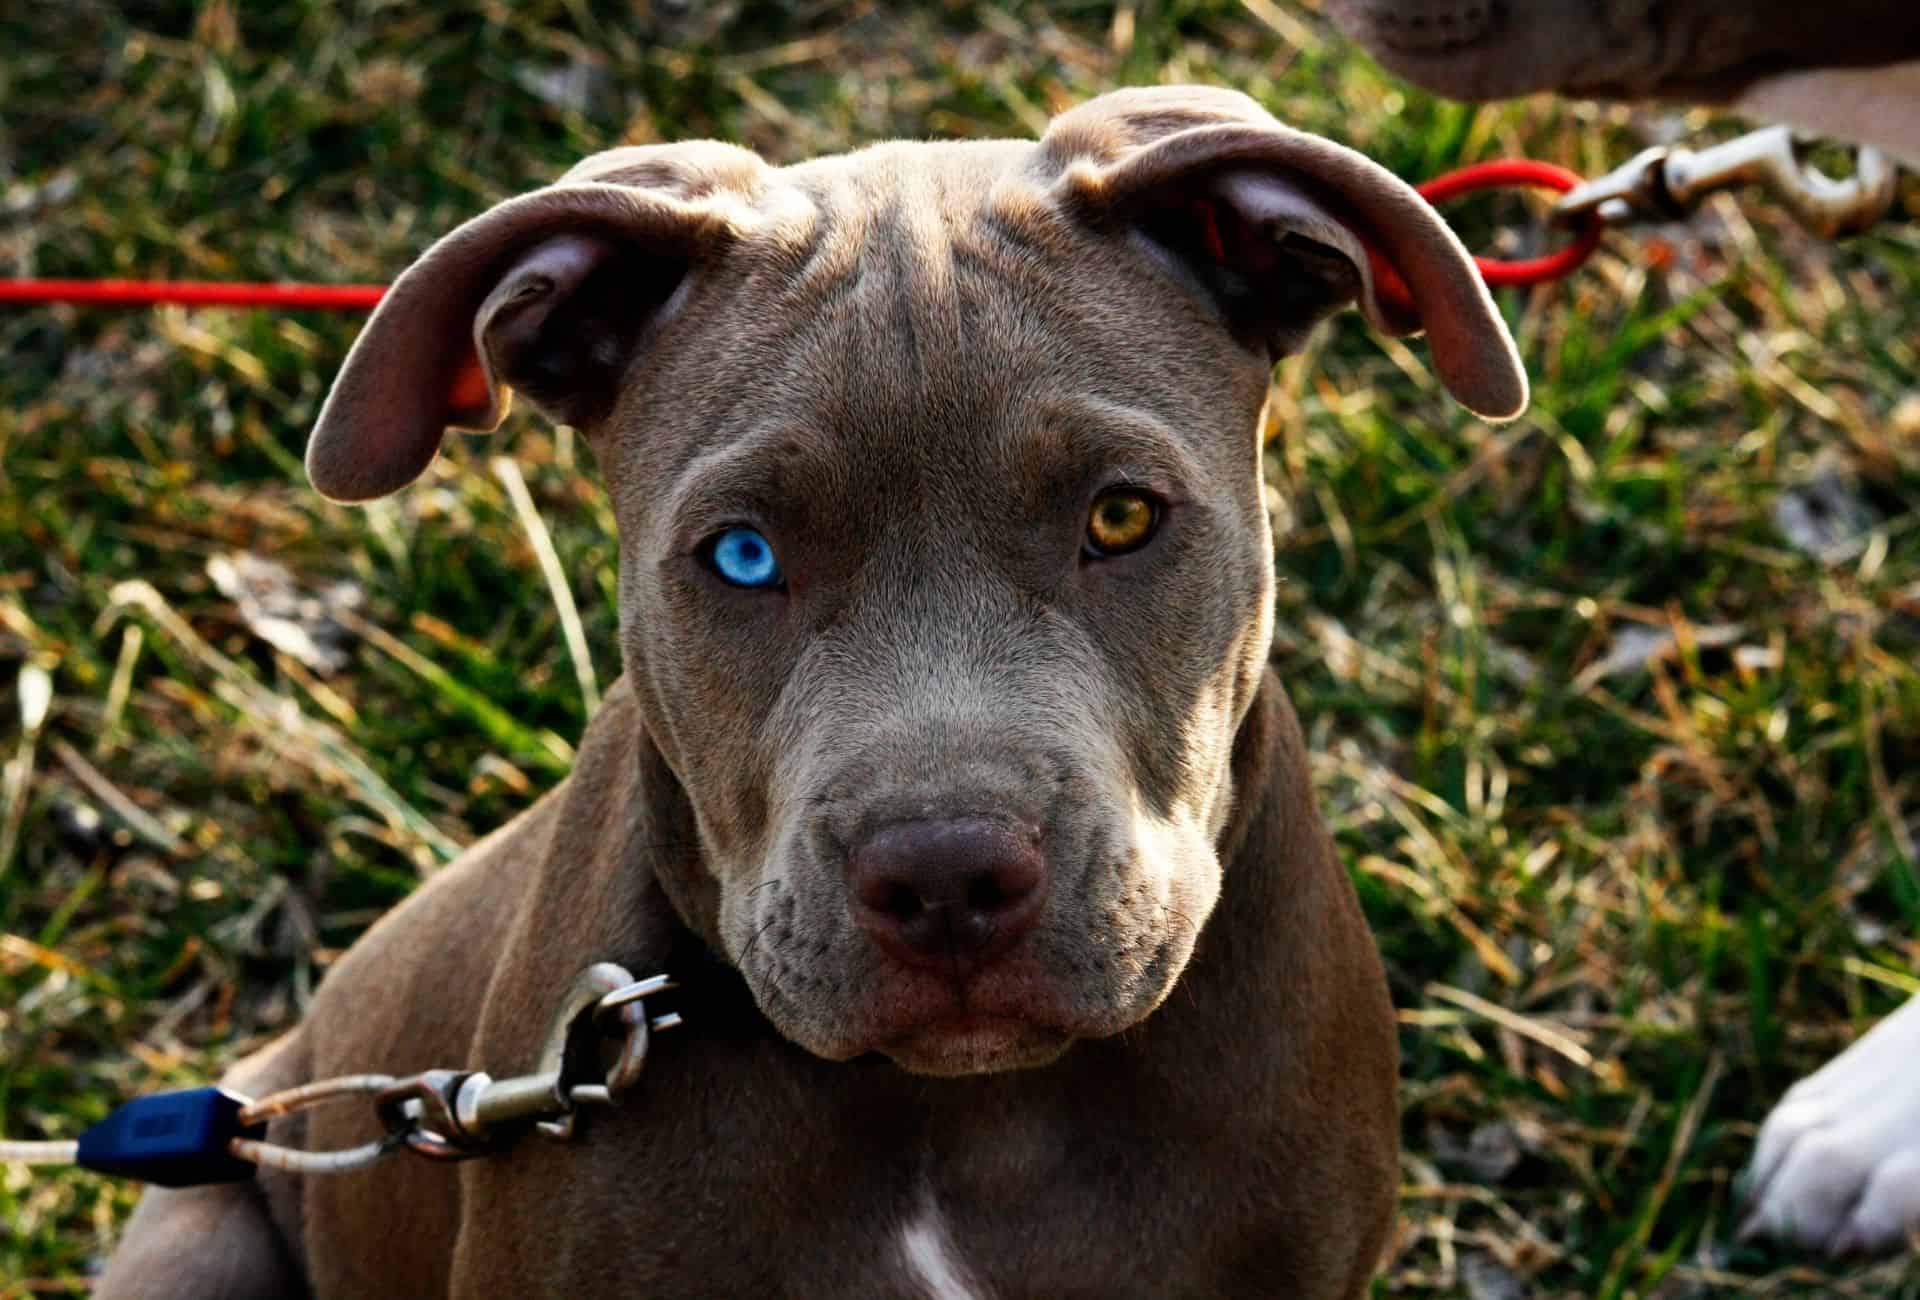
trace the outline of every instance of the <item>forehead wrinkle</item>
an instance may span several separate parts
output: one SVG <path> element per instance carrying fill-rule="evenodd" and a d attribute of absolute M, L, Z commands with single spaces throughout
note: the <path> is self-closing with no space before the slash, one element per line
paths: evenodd
<path fill-rule="evenodd" d="M 1113 356 L 1113 307 L 1063 289 L 1061 278 L 1085 248 L 1062 241 L 1044 212 L 1009 213 L 1010 186 L 983 185 L 974 169 L 933 165 L 917 154 L 881 149 L 790 172 L 808 220 L 785 223 L 782 256 L 755 257 L 750 280 L 782 304 L 751 330 L 764 382 L 746 385 L 707 422 L 719 431 L 739 417 L 747 431 L 689 455 L 675 474 L 672 514 L 727 499 L 770 501 L 777 481 L 812 480 L 836 492 L 883 483 L 889 503 L 923 500 L 926 492 L 972 499 L 987 461 L 1025 477 L 1118 459 L 1190 484 L 1196 467 L 1175 431 L 1181 420 L 1143 410 L 1137 384 L 1119 402 L 1092 393 L 1068 402 L 1059 390 L 1083 390 L 1132 369 Z M 763 449 L 780 441 L 804 449 L 805 464 L 771 462 Z M 750 405 L 774 401 L 785 414 L 760 430 Z"/>
<path fill-rule="evenodd" d="M 995 315 L 990 304 L 1005 296 L 973 262 L 956 254 L 956 234 L 968 220 L 948 198 L 951 178 L 927 169 L 898 166 L 846 178 L 837 198 L 857 209 L 863 236 L 854 255 L 852 240 L 833 239 L 845 248 L 831 259 L 817 259 L 820 277 L 839 276 L 828 293 L 818 283 L 805 294 L 804 308 L 784 337 L 786 354 L 777 371 L 787 392 L 802 400 L 861 470 L 880 474 L 895 489 L 921 479 L 945 431 L 976 445 L 994 405 L 982 392 L 983 354 L 995 348 L 980 324 Z M 900 437 L 903 425 L 918 429 L 914 437 Z M 1006 367 L 986 365 L 998 378 Z"/>
<path fill-rule="evenodd" d="M 954 194 L 946 176 L 931 170 L 908 170 L 900 172 L 892 202 L 898 239 L 894 257 L 902 272 L 902 279 L 918 290 L 922 303 L 938 304 L 952 295 L 954 288 L 954 228 L 968 219 L 961 196 Z"/>
<path fill-rule="evenodd" d="M 865 200 L 871 207 L 872 218 L 862 271 L 864 283 L 852 301 L 862 339 L 862 360 L 896 368 L 899 373 L 886 378 L 905 386 L 901 395 L 925 401 L 932 397 L 941 360 L 963 346 L 962 312 L 956 294 L 952 223 L 954 196 L 947 193 L 940 174 L 930 169 L 899 166 L 870 177 Z"/>
<path fill-rule="evenodd" d="M 884 280 L 897 292 L 936 302 L 951 289 L 955 228 L 968 222 L 980 202 L 954 168 L 939 165 L 944 152 L 878 147 L 845 157 L 789 170 L 817 216 L 813 245 L 789 286 L 794 297 L 804 302 L 864 280 Z M 937 322 L 922 318 L 909 321 L 923 334 Z"/>
<path fill-rule="evenodd" d="M 872 224 L 872 210 L 856 198 L 849 199 L 843 178 L 832 178 L 839 183 L 825 184 L 810 194 L 817 218 L 810 231 L 811 240 L 803 258 L 787 272 L 780 296 L 788 301 L 805 305 L 838 294 L 858 278 Z"/>
<path fill-rule="evenodd" d="M 682 469 L 667 500 L 666 516 L 670 527 L 679 527 L 702 515 L 746 507 L 763 511 L 778 510 L 782 486 L 790 486 L 793 480 L 812 477 L 829 490 L 845 478 L 839 456 L 811 454 L 810 449 L 821 446 L 817 429 L 797 429 L 789 419 L 768 422 L 696 453 Z"/>
<path fill-rule="evenodd" d="M 1198 482 L 1204 471 L 1176 427 L 1146 409 L 1092 394 L 1045 394 L 1012 421 L 1014 434 L 1050 448 L 1058 447 L 1072 461 L 1104 460 L 1163 474 L 1185 489 Z"/>

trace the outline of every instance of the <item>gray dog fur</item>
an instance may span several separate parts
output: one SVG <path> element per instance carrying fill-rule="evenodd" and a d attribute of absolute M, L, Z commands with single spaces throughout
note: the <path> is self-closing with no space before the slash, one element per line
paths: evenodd
<path fill-rule="evenodd" d="M 1523 407 L 1526 383 L 1506 331 L 1460 244 L 1402 182 L 1347 149 L 1282 127 L 1243 95 L 1191 87 L 1115 92 L 1059 117 L 1040 142 L 891 144 L 782 169 L 715 142 L 615 150 L 460 227 L 400 278 L 348 358 L 308 451 L 317 487 L 356 501 L 402 488 L 430 462 L 448 426 L 492 428 L 514 389 L 591 440 L 620 525 L 623 677 L 589 727 L 570 778 L 375 925 L 329 973 L 300 1027 L 232 1072 L 249 1093 L 340 1073 L 463 1064 L 507 1074 L 531 1064 L 558 994 L 592 960 L 657 967 L 679 923 L 740 969 L 780 1039 L 662 1038 L 637 1092 L 566 1146 L 536 1138 L 457 1168 L 397 1156 L 369 1173 L 147 1195 L 98 1293 L 102 1300 L 279 1296 L 1361 1296 L 1389 1235 L 1397 1189 L 1394 1031 L 1381 966 L 1313 800 L 1299 729 L 1268 663 L 1273 579 L 1256 435 L 1272 362 L 1327 312 L 1354 299 L 1384 329 L 1426 328 L 1439 375 L 1465 403 L 1498 418 Z M 946 972 L 900 964 L 850 920 L 848 865 L 890 828 L 935 817 L 987 822 L 1044 858 L 1044 900 L 1028 933 L 994 960 Z M 1117 481 L 1148 486 L 1166 502 L 1160 532 L 1135 554 L 1089 563 L 1080 546 L 1093 493 Z M 745 519 L 773 540 L 789 580 L 777 593 L 728 588 L 701 565 L 701 539 Z M 274 1139 L 322 1148 L 366 1140 L 369 1117 L 346 1107 L 275 1123 Z M 1377 298 L 1366 248 L 1377 248 L 1412 290 L 1412 316 Z M 843 1064 L 875 1050 L 895 1065 Z"/>

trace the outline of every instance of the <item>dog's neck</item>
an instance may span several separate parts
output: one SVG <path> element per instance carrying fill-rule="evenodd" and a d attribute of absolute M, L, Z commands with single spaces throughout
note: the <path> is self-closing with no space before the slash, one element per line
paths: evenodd
<path fill-rule="evenodd" d="M 1243 855 L 1249 832 L 1274 796 L 1275 756 L 1279 710 L 1284 707 L 1282 687 L 1270 668 L 1266 670 L 1235 736 L 1229 769 L 1231 782 L 1229 814 L 1215 844 L 1220 862 L 1230 865 Z"/>

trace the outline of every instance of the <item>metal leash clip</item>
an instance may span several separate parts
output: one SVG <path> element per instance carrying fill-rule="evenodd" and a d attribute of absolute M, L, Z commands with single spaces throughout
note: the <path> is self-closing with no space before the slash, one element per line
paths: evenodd
<path fill-rule="evenodd" d="M 1552 219 L 1562 225 L 1575 225 L 1595 214 L 1610 226 L 1638 220 L 1673 220 L 1684 216 L 1711 193 L 1748 184 L 1760 184 L 1785 205 L 1805 228 L 1828 239 L 1860 233 L 1887 216 L 1896 196 L 1897 168 L 1883 152 L 1865 145 L 1854 150 L 1853 176 L 1836 180 L 1812 165 L 1806 156 L 1813 142 L 1783 125 L 1761 129 L 1699 151 L 1661 146 L 1647 149 L 1608 174 L 1574 188 L 1555 205 Z"/>
<path fill-rule="evenodd" d="M 431 1070 L 394 1081 L 376 1094 L 375 1103 L 391 1141 L 432 1159 L 460 1160 L 487 1153 L 503 1137 L 530 1124 L 548 1136 L 565 1141 L 574 1135 L 578 1109 L 584 1103 L 609 1105 L 635 1084 L 646 1062 L 652 1034 L 681 1025 L 679 1013 L 650 1016 L 644 999 L 677 986 L 665 973 L 638 980 L 616 963 L 595 963 L 577 977 L 554 1015 L 540 1060 L 532 1073 L 496 1080 L 483 1071 Z"/>

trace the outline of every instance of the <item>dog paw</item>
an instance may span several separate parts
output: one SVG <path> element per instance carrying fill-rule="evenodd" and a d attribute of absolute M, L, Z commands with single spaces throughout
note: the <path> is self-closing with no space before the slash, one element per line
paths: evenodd
<path fill-rule="evenodd" d="M 1763 1124 L 1749 1175 L 1749 1213 L 1740 1233 L 1743 1239 L 1762 1236 L 1838 1254 L 1888 1251 L 1920 1232 L 1920 998 L 1915 997 L 1840 1056 L 1790 1089 Z"/>

